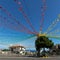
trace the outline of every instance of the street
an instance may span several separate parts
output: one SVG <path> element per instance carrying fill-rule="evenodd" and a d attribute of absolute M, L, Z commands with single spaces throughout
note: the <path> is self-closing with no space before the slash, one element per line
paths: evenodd
<path fill-rule="evenodd" d="M 30 57 L 26 56 L 22 56 L 14 54 L 7 54 L 9 55 L 4 54 L 0 54 L 0 60 L 60 60 L 60 55 L 54 55 L 47 57 L 35 57 L 37 56 L 33 57 L 29 56 Z"/>
<path fill-rule="evenodd" d="M 48 58 L 43 57 L 39 58 L 41 57 L 37 58 L 39 57 L 0 57 L 0 60 L 60 60 L 60 57 L 46 57 Z"/>

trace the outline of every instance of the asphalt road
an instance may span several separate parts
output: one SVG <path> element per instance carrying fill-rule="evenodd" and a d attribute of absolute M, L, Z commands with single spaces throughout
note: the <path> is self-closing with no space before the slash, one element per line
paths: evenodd
<path fill-rule="evenodd" d="M 60 60 L 60 57 L 50 57 L 44 58 L 46 57 L 42 58 L 32 57 L 0 57 L 0 60 Z"/>
<path fill-rule="evenodd" d="M 27 56 L 23 57 L 22 57 L 18 55 L 8 55 L 4 54 L 6 55 L 0 54 L 0 60 L 60 60 L 60 56 L 58 55 L 51 57 L 53 56 L 47 57 L 25 57 Z"/>

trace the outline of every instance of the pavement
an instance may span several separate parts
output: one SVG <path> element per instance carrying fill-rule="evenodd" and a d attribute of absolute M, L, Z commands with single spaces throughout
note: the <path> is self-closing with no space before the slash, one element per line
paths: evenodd
<path fill-rule="evenodd" d="M 24 56 L 26 57 L 22 56 L 24 57 L 17 55 L 9 55 L 11 54 L 8 55 L 4 54 L 6 55 L 0 54 L 0 60 L 60 60 L 60 56 L 56 56 L 44 57 L 32 57 L 30 56 L 31 57 Z"/>
<path fill-rule="evenodd" d="M 53 58 L 54 57 L 46 58 L 41 58 L 29 57 L 1 57 L 0 60 L 60 60 L 60 58 L 55 57 Z"/>
<path fill-rule="evenodd" d="M 2 57 L 4 56 L 0 57 L 0 60 L 60 60 L 60 59 L 59 55 L 58 57 Z"/>

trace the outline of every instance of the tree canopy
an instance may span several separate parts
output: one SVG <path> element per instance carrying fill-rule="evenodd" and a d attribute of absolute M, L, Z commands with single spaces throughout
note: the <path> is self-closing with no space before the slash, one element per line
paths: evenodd
<path fill-rule="evenodd" d="M 35 46 L 39 56 L 40 49 L 43 48 L 50 48 L 50 50 L 53 46 L 54 44 L 51 39 L 50 41 L 49 38 L 44 36 L 41 36 L 37 38 L 35 42 Z"/>

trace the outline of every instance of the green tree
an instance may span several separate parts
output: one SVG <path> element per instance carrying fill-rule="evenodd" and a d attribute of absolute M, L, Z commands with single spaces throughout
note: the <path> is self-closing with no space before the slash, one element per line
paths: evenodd
<path fill-rule="evenodd" d="M 45 36 L 41 36 L 37 38 L 35 42 L 35 46 L 37 53 L 38 58 L 40 55 L 40 51 L 42 47 L 45 52 L 45 48 L 50 48 L 51 49 L 53 47 L 54 43 L 46 37 Z"/>

